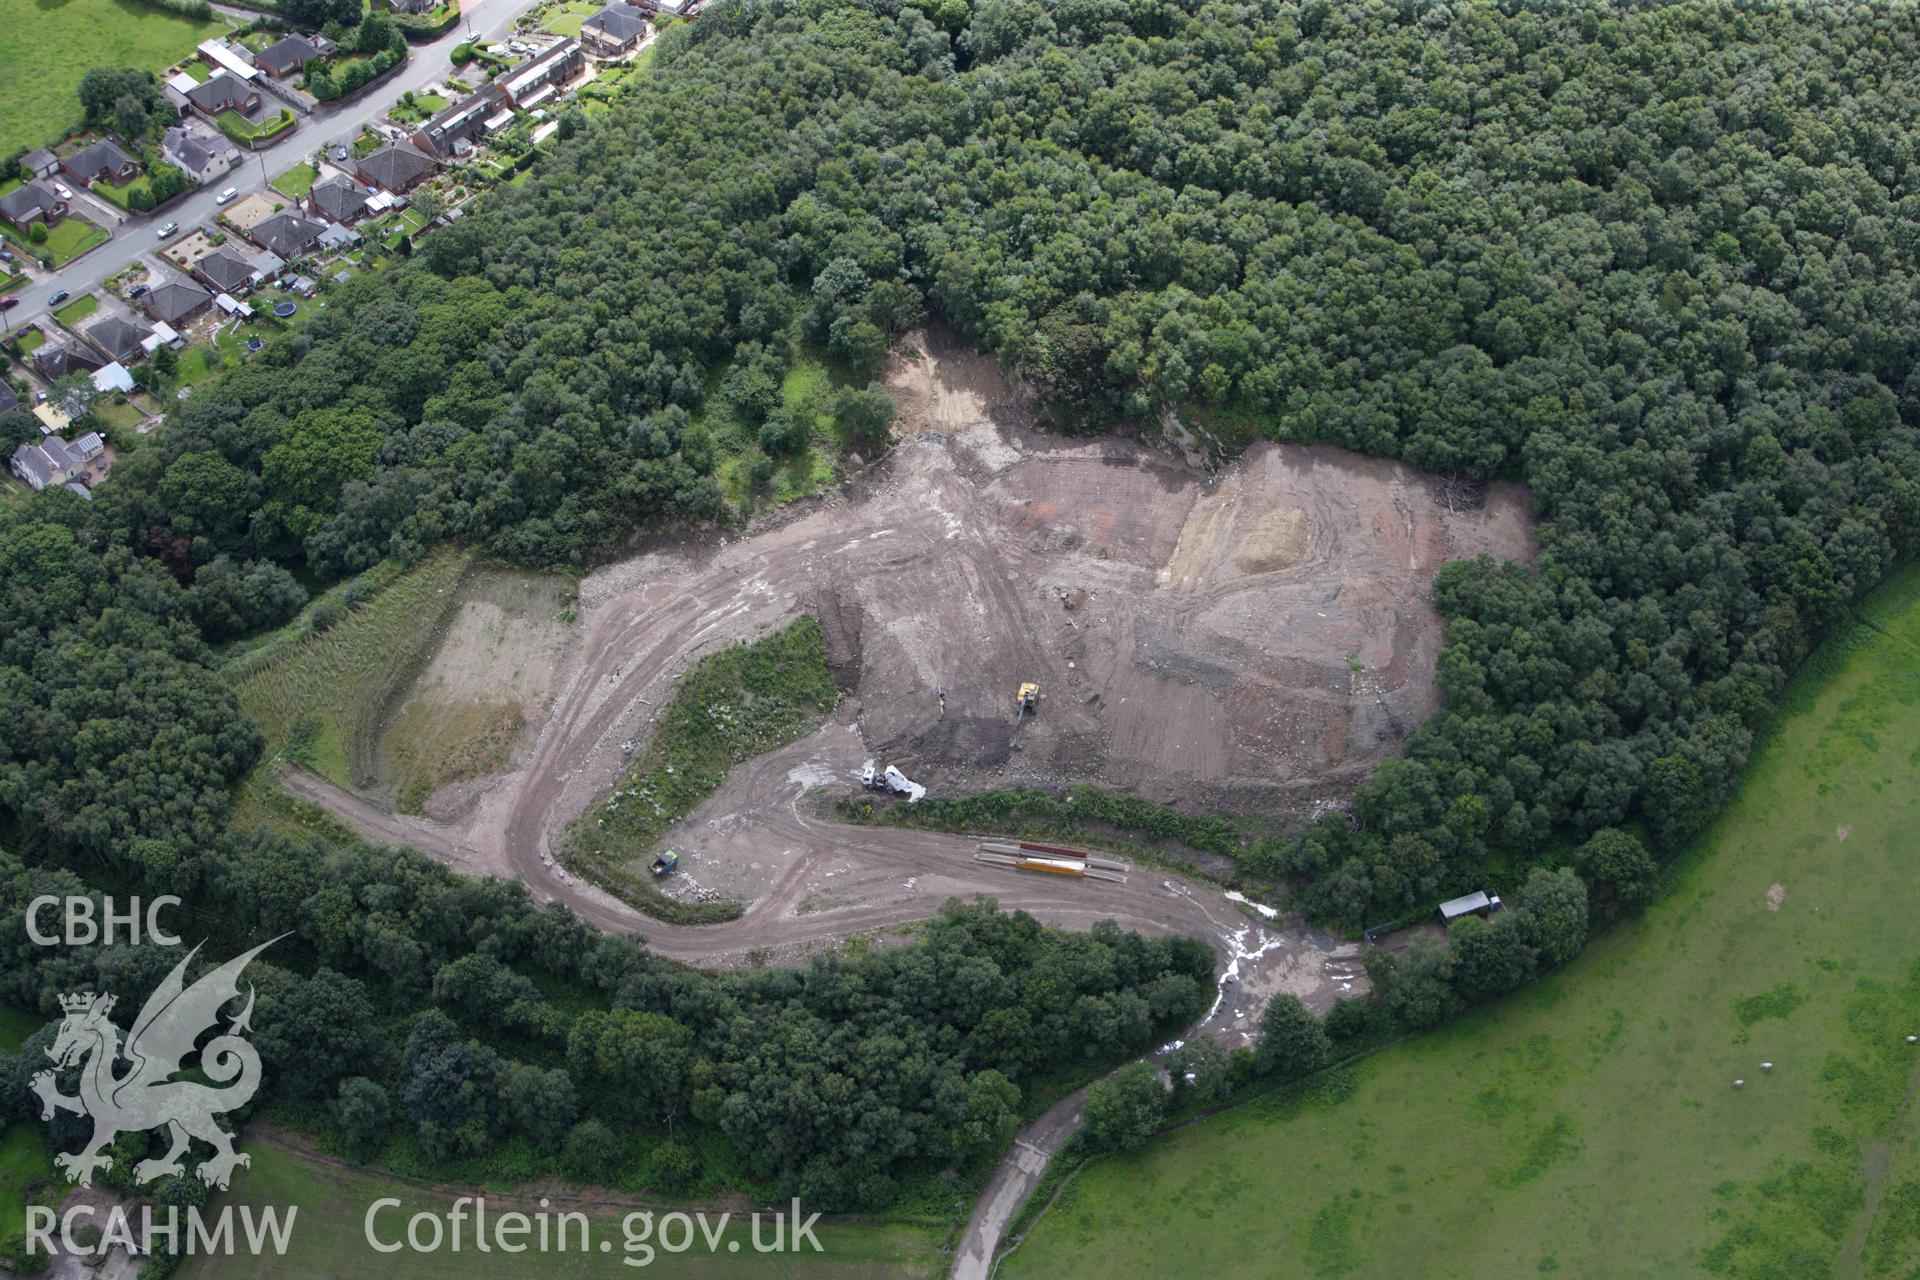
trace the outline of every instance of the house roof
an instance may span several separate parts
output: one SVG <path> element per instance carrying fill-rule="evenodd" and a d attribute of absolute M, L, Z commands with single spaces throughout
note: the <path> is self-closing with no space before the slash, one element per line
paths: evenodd
<path fill-rule="evenodd" d="M 1476 892 L 1441 903 L 1439 909 L 1443 917 L 1450 920 L 1459 916 L 1486 909 L 1492 905 L 1493 901 L 1485 891 Z"/>
<path fill-rule="evenodd" d="M 190 130 L 176 126 L 167 130 L 163 138 L 163 151 L 175 158 L 187 169 L 196 173 L 206 168 L 215 158 L 216 153 L 204 140 Z"/>
<path fill-rule="evenodd" d="M 137 165 L 136 161 L 110 139 L 102 139 L 69 156 L 64 163 L 68 170 L 90 181 L 105 173 L 115 172 L 126 166 Z"/>
<path fill-rule="evenodd" d="M 37 173 L 48 167 L 58 163 L 57 156 L 50 150 L 43 148 L 37 148 L 24 153 L 19 162 L 30 172 Z"/>
<path fill-rule="evenodd" d="M 325 228 L 325 224 L 292 212 L 284 211 L 267 219 L 253 227 L 249 234 L 257 243 L 283 257 L 295 256 L 318 239 Z"/>
<path fill-rule="evenodd" d="M 582 25 L 597 29 L 606 36 L 617 41 L 625 41 L 644 33 L 648 25 L 644 11 L 634 5 L 623 3 L 613 3 Z"/>
<path fill-rule="evenodd" d="M 199 285 L 184 281 L 169 281 L 151 290 L 142 301 L 150 312 L 162 320 L 172 322 L 189 315 L 210 301 L 211 294 Z"/>
<path fill-rule="evenodd" d="M 0 380 L 0 413 L 11 412 L 20 407 L 21 401 L 11 385 L 3 380 Z"/>
<path fill-rule="evenodd" d="M 542 82 L 557 69 L 578 56 L 579 46 L 577 39 L 567 38 L 512 71 L 500 82 L 507 92 L 517 98 L 522 92 Z"/>
<path fill-rule="evenodd" d="M 21 444 L 13 453 L 11 461 L 15 469 L 26 473 L 38 487 L 43 487 L 53 479 L 53 466 L 41 447 L 30 444 Z"/>
<path fill-rule="evenodd" d="M 258 75 L 257 69 L 252 65 L 244 49 L 235 49 L 226 39 L 210 39 L 199 44 L 196 49 L 203 57 L 241 80 L 250 81 Z"/>
<path fill-rule="evenodd" d="M 367 208 L 367 197 L 345 178 L 335 177 L 315 184 L 310 190 L 309 198 L 315 207 L 331 219 L 342 221 L 356 217 Z"/>
<path fill-rule="evenodd" d="M 83 330 L 84 336 L 117 361 L 139 356 L 145 331 L 116 315 L 109 315 Z"/>
<path fill-rule="evenodd" d="M 232 74 L 223 71 L 204 82 L 187 91 L 187 96 L 195 105 L 208 112 L 217 112 L 243 101 L 255 91 L 251 86 Z"/>
<path fill-rule="evenodd" d="M 371 183 L 390 190 L 400 190 L 409 186 L 435 167 L 435 161 L 417 148 L 407 143 L 397 143 L 383 146 L 359 161 L 358 172 Z"/>
<path fill-rule="evenodd" d="M 0 197 L 0 212 L 16 222 L 29 219 L 37 214 L 45 214 L 65 203 L 47 185 L 34 180 Z"/>
<path fill-rule="evenodd" d="M 46 379 L 55 380 L 77 371 L 91 372 L 103 366 L 107 361 L 78 343 L 67 341 L 47 345 L 34 352 L 32 359 L 35 368 Z"/>
<path fill-rule="evenodd" d="M 254 269 L 247 261 L 229 249 L 221 248 L 202 257 L 196 265 L 196 270 L 223 290 L 243 287 L 253 279 Z"/>
<path fill-rule="evenodd" d="M 281 71 L 303 66 L 308 60 L 320 55 L 320 50 L 307 37 L 297 34 L 290 34 L 268 47 L 256 56 L 256 62 L 270 70 Z"/>
<path fill-rule="evenodd" d="M 65 489 L 76 494 L 86 501 L 91 501 L 93 497 L 90 487 L 77 479 L 68 481 L 64 486 Z"/>

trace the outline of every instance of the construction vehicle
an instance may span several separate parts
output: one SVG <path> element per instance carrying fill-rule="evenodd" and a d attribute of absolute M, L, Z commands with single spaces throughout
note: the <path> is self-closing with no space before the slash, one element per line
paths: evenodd
<path fill-rule="evenodd" d="M 669 850 L 652 860 L 650 868 L 654 877 L 664 877 L 676 869 L 679 860 L 677 852 Z"/>
<path fill-rule="evenodd" d="M 911 805 L 926 795 L 926 787 L 909 779 L 896 767 L 889 764 L 884 770 L 877 769 L 875 761 L 870 758 L 864 765 L 859 776 L 863 786 L 870 790 L 884 790 L 897 795 L 905 795 Z"/>
<path fill-rule="evenodd" d="M 1026 682 L 1019 686 L 1016 696 L 1017 710 L 1015 722 L 1009 742 L 1010 747 L 1017 746 L 1017 741 L 1022 724 L 1027 715 L 1036 710 L 1039 693 L 1038 683 Z"/>

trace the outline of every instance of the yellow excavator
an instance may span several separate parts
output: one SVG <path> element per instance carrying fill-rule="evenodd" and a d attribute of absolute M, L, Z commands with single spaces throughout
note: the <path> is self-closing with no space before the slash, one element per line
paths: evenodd
<path fill-rule="evenodd" d="M 1028 682 L 1020 685 L 1016 694 L 1017 709 L 1016 720 L 1014 728 L 1016 733 L 1027 715 L 1035 711 L 1040 690 L 1037 683 Z"/>

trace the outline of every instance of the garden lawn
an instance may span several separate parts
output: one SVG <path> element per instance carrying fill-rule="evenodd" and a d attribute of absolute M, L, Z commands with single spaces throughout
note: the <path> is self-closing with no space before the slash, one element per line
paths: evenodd
<path fill-rule="evenodd" d="M 471 1212 L 461 1251 L 377 1253 L 368 1245 L 363 1224 L 370 1205 L 386 1196 L 402 1202 L 377 1216 L 374 1227 L 383 1240 L 403 1239 L 408 1217 L 427 1210 L 444 1221 L 453 1197 L 423 1191 L 376 1173 L 334 1167 L 254 1140 L 245 1144 L 253 1164 L 236 1177 L 231 1191 L 214 1196 L 213 1205 L 299 1206 L 292 1241 L 285 1257 L 213 1256 L 190 1258 L 176 1274 L 187 1280 L 330 1280 L 340 1276 L 379 1276 L 395 1280 L 491 1280 L 495 1277 L 628 1277 L 655 1274 L 690 1280 L 865 1280 L 935 1278 L 945 1274 L 938 1229 L 910 1225 L 819 1222 L 812 1228 L 822 1250 L 766 1254 L 754 1252 L 744 1215 L 738 1211 L 712 1254 L 695 1228 L 693 1249 L 679 1254 L 656 1253 L 646 1268 L 625 1263 L 623 1219 L 637 1207 L 599 1201 L 589 1212 L 591 1251 L 578 1250 L 578 1228 L 570 1228 L 570 1251 L 480 1252 L 473 1247 Z M 515 1209 L 538 1213 L 538 1206 L 496 1191 L 487 1194 L 489 1216 Z M 763 1239 L 771 1241 L 771 1221 L 762 1224 Z M 548 1210 L 552 1214 L 573 1207 L 563 1203 Z M 718 1230 L 718 1210 L 708 1224 Z"/>
<path fill-rule="evenodd" d="M 1904 1039 L 1920 1032 L 1920 786 L 1920 569 L 1909 569 L 1872 597 L 1797 679 L 1731 806 L 1676 864 L 1661 898 L 1643 918 L 1604 935 L 1568 968 L 1503 1003 L 1318 1081 L 1307 1099 L 1270 1097 L 1163 1137 L 1137 1157 L 1104 1159 L 1083 1170 L 998 1271 L 1009 1280 L 1164 1275 L 1175 1258 L 1183 1274 L 1244 1277 L 1421 1275 L 1434 1277 L 1911 1276 L 1920 1271 L 1920 1049 Z"/>
<path fill-rule="evenodd" d="M 561 4 L 550 10 L 540 24 L 541 28 L 557 36 L 570 37 L 578 36 L 585 21 L 598 12 L 601 6 L 578 2 Z"/>
<path fill-rule="evenodd" d="M 58 309 L 55 314 L 60 321 L 70 327 L 75 326 L 94 314 L 99 306 L 99 299 L 96 295 L 89 293 L 77 298 Z"/>
<path fill-rule="evenodd" d="M 192 51 L 198 42 L 230 29 L 225 21 L 195 22 L 131 0 L 0 0 L 0 105 L 0 156 L 24 147 L 49 146 L 80 121 L 81 108 L 75 92 L 86 71 L 97 66 L 129 66 L 157 72 Z"/>
<path fill-rule="evenodd" d="M 271 183 L 272 188 L 292 201 L 298 202 L 308 194 L 317 179 L 317 169 L 312 163 L 302 163 L 277 176 Z"/>

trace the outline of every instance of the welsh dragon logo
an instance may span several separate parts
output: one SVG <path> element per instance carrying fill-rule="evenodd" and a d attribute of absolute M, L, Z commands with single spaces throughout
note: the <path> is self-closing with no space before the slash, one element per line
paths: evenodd
<path fill-rule="evenodd" d="M 82 1063 L 77 1097 L 59 1094 L 54 1069 L 36 1073 L 30 1085 L 42 1102 L 41 1119 L 50 1120 L 59 1109 L 92 1118 L 94 1131 L 82 1152 L 54 1157 L 70 1182 L 89 1187 L 95 1170 L 111 1168 L 112 1158 L 101 1153 L 119 1134 L 167 1127 L 172 1145 L 162 1158 L 141 1160 L 133 1169 L 137 1183 L 185 1172 L 181 1160 L 196 1137 L 216 1151 L 196 1169 L 200 1179 L 214 1187 L 227 1188 L 234 1168 L 251 1164 L 213 1117 L 242 1107 L 256 1093 L 262 1076 L 259 1055 L 241 1034 L 249 1030 L 255 994 L 249 983 L 244 1009 L 198 1053 L 200 1071 L 212 1084 L 173 1079 L 203 1033 L 215 1026 L 224 1007 L 240 996 L 239 975 L 271 940 L 212 970 L 188 988 L 183 978 L 199 947 L 195 947 L 166 977 L 143 1006 L 123 1046 L 118 1028 L 108 1017 L 116 998 L 90 992 L 61 996 L 64 1018 L 48 1054 L 58 1069 Z"/>

